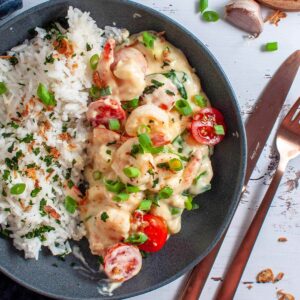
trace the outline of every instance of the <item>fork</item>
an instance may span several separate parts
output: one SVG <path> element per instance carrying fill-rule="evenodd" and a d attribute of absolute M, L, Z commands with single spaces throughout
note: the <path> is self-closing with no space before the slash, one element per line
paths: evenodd
<path fill-rule="evenodd" d="M 284 119 L 279 128 L 276 135 L 276 141 L 275 146 L 279 159 L 278 167 L 270 185 L 250 226 L 238 250 L 225 275 L 224 279 L 215 299 L 220 300 L 232 300 L 237 289 L 238 285 L 259 233 L 270 206 L 275 195 L 280 182 L 286 168 L 290 160 L 294 158 L 300 154 L 300 113 L 298 109 L 300 106 L 300 97 L 290 110 Z"/>

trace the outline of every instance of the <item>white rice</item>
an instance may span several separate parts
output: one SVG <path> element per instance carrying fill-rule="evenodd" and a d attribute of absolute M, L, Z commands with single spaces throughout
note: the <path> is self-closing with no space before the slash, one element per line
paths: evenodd
<path fill-rule="evenodd" d="M 88 90 L 92 84 L 92 74 L 89 65 L 89 58 L 95 53 L 100 54 L 103 45 L 107 36 L 113 36 L 120 41 L 127 35 L 126 31 L 110 27 L 100 30 L 90 15 L 70 6 L 68 13 L 69 30 L 65 30 L 59 24 L 55 24 L 74 46 L 74 55 L 68 58 L 63 55 L 59 55 L 53 46 L 53 42 L 56 38 L 54 33 L 51 39 L 47 39 L 47 33 L 44 29 L 36 28 L 37 36 L 33 39 L 12 49 L 7 54 L 17 56 L 18 62 L 14 67 L 7 59 L 0 59 L 0 82 L 5 82 L 9 92 L 0 96 L 1 107 L 0 115 L 0 222 L 2 233 L 9 233 L 16 248 L 24 251 L 25 257 L 38 259 L 39 253 L 42 246 L 48 247 L 53 255 L 63 255 L 71 252 L 68 239 L 80 240 L 86 232 L 80 220 L 78 210 L 73 214 L 67 211 L 64 205 L 65 196 L 73 193 L 66 187 L 70 180 L 76 185 L 82 178 L 81 172 L 84 167 L 88 129 L 85 118 L 89 98 Z M 38 83 L 42 83 L 54 93 L 57 104 L 53 111 L 46 110 L 44 105 L 36 98 Z M 27 186 L 24 192 L 18 195 L 11 194 L 10 189 L 17 183 L 23 183 Z M 50 215 L 44 212 L 43 207 L 46 201 L 46 206 L 52 206 L 60 216 L 59 222 Z M 58 56 L 53 63 L 45 64 L 45 60 L 51 53 L 54 57 Z M 49 160 L 49 155 L 53 154 L 51 148 L 58 152 L 61 156 Z M 37 185 L 42 189 L 35 197 L 30 195 Z M 27 172 L 35 164 L 36 179 Z M 60 138 L 61 133 L 68 133 L 71 139 L 67 141 Z M 12 164 L 18 152 L 20 156 L 14 168 Z M 87 44 L 92 49 L 87 52 Z M 20 120 L 11 123 L 14 118 Z M 67 174 L 71 169 L 70 179 Z M 22 141 L 27 135 L 27 141 Z"/>

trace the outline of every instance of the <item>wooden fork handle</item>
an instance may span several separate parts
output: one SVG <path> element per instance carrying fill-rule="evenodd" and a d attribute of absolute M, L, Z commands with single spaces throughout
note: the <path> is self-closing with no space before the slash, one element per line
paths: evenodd
<path fill-rule="evenodd" d="M 226 272 L 225 277 L 215 299 L 222 300 L 232 300 L 238 287 L 240 280 L 253 248 L 263 223 L 273 199 L 275 195 L 283 174 L 283 168 L 279 168 L 276 172 L 269 187 L 249 228 L 234 258 Z"/>

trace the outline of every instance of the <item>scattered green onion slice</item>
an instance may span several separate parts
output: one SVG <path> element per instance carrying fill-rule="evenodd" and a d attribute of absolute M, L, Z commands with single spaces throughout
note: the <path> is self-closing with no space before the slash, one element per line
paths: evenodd
<path fill-rule="evenodd" d="M 107 86 L 99 89 L 100 95 L 101 97 L 111 95 L 112 93 L 110 86 Z"/>
<path fill-rule="evenodd" d="M 208 0 L 199 0 L 199 12 L 202 13 L 207 9 L 208 5 Z"/>
<path fill-rule="evenodd" d="M 202 108 L 206 107 L 207 105 L 207 100 L 203 97 L 205 96 L 199 95 L 195 95 L 193 98 L 193 99 L 196 104 L 197 105 Z"/>
<path fill-rule="evenodd" d="M 77 202 L 70 196 L 66 196 L 65 200 L 64 201 L 64 205 L 67 211 L 72 214 L 76 211 L 77 206 Z"/>
<path fill-rule="evenodd" d="M 206 11 L 202 14 L 204 21 L 209 22 L 215 22 L 219 20 L 219 14 L 217 12 L 213 11 Z"/>
<path fill-rule="evenodd" d="M 138 107 L 139 101 L 139 99 L 137 98 L 135 98 L 129 101 L 128 102 L 129 106 L 132 108 L 134 108 Z"/>
<path fill-rule="evenodd" d="M 188 101 L 182 99 L 177 101 L 176 100 L 175 106 L 178 112 L 183 115 L 186 116 L 190 115 L 191 113 L 192 115 L 192 109 L 188 102 Z"/>
<path fill-rule="evenodd" d="M 45 85 L 41 83 L 40 83 L 37 90 L 37 95 L 42 102 L 44 104 L 48 106 L 55 106 L 57 102 L 56 101 L 53 93 L 49 92 Z"/>
<path fill-rule="evenodd" d="M 107 213 L 105 212 L 104 211 L 101 215 L 101 219 L 103 222 L 107 222 L 106 221 L 109 217 Z"/>
<path fill-rule="evenodd" d="M 138 208 L 138 210 L 147 211 L 149 211 L 150 210 L 152 205 L 152 201 L 147 199 L 145 200 L 143 200 L 140 204 Z"/>
<path fill-rule="evenodd" d="M 18 195 L 22 194 L 25 190 L 26 186 L 26 184 L 22 183 L 18 183 L 11 187 L 10 192 L 10 193 L 14 195 Z"/>
<path fill-rule="evenodd" d="M 145 234 L 141 232 L 136 233 L 132 234 L 131 234 L 128 238 L 123 241 L 126 243 L 137 244 L 141 244 L 145 243 L 148 239 L 148 236 Z"/>
<path fill-rule="evenodd" d="M 188 197 L 187 195 L 187 198 L 185 202 L 185 208 L 190 211 L 191 210 L 193 209 L 193 205 L 192 200 L 193 202 L 193 197 L 189 195 Z"/>
<path fill-rule="evenodd" d="M 107 190 L 114 193 L 118 193 L 125 188 L 125 186 L 122 182 L 118 181 L 106 180 L 105 182 L 105 186 Z"/>
<path fill-rule="evenodd" d="M 137 132 L 139 135 L 143 133 L 150 133 L 151 130 L 149 126 L 142 124 L 144 125 L 140 125 L 137 130 Z"/>
<path fill-rule="evenodd" d="M 120 128 L 120 123 L 118 119 L 110 119 L 109 122 L 109 129 L 113 131 L 118 131 Z"/>
<path fill-rule="evenodd" d="M 95 55 L 91 56 L 90 61 L 90 66 L 92 70 L 95 70 L 97 67 L 99 60 L 99 55 L 97 54 L 93 54 Z"/>
<path fill-rule="evenodd" d="M 140 188 L 138 186 L 128 185 L 126 187 L 126 192 L 129 193 L 136 193 L 140 191 Z"/>
<path fill-rule="evenodd" d="M 123 193 L 116 194 L 113 198 L 114 201 L 119 202 L 124 202 L 128 200 L 129 198 L 129 194 L 122 192 Z"/>
<path fill-rule="evenodd" d="M 175 171 L 179 171 L 183 169 L 183 165 L 180 159 L 174 158 L 169 161 L 169 166 L 170 170 Z"/>
<path fill-rule="evenodd" d="M 89 91 L 89 95 L 93 98 L 99 98 L 101 97 L 100 93 L 100 89 L 97 87 L 93 85 L 90 89 Z"/>
<path fill-rule="evenodd" d="M 150 33 L 146 31 L 144 32 L 143 33 L 143 42 L 146 47 L 149 48 L 153 49 L 154 46 L 154 42 L 156 38 L 156 36 L 155 36 Z"/>
<path fill-rule="evenodd" d="M 0 82 L 0 95 L 1 95 L 5 94 L 8 90 L 6 84 L 4 82 Z"/>
<path fill-rule="evenodd" d="M 278 50 L 278 42 L 270 42 L 266 44 L 265 47 L 265 51 L 271 52 L 274 51 Z"/>
<path fill-rule="evenodd" d="M 102 173 L 99 171 L 94 171 L 93 174 L 93 179 L 96 180 L 100 180 L 102 177 Z"/>
<path fill-rule="evenodd" d="M 223 125 L 214 125 L 214 129 L 216 134 L 219 135 L 225 135 L 225 131 Z"/>
<path fill-rule="evenodd" d="M 158 194 L 160 199 L 166 199 L 172 196 L 173 192 L 173 189 L 167 186 L 165 187 L 164 188 L 160 190 Z"/>
<path fill-rule="evenodd" d="M 173 207 L 169 210 L 171 210 L 171 215 L 176 215 L 180 213 L 181 211 L 181 209 L 176 207 Z"/>
<path fill-rule="evenodd" d="M 127 167 L 123 169 L 123 173 L 128 177 L 131 178 L 135 178 L 139 177 L 141 173 L 140 174 L 140 170 L 134 167 Z"/>

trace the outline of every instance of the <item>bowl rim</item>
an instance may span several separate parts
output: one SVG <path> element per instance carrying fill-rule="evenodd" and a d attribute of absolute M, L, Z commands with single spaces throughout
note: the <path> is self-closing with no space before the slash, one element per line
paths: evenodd
<path fill-rule="evenodd" d="M 149 13 L 164 19 L 168 22 L 177 27 L 199 45 L 206 53 L 211 63 L 218 71 L 223 78 L 228 87 L 228 91 L 232 99 L 232 104 L 237 112 L 237 129 L 240 133 L 239 137 L 240 141 L 240 148 L 241 152 L 240 165 L 238 175 L 238 184 L 235 185 L 235 192 L 232 199 L 237 199 L 231 203 L 228 209 L 227 215 L 224 220 L 210 246 L 200 255 L 183 269 L 167 279 L 142 290 L 118 296 L 83 298 L 77 298 L 59 295 L 50 292 L 46 292 L 39 288 L 29 284 L 12 274 L 0 264 L 0 271 L 14 281 L 26 288 L 34 292 L 54 299 L 69 300 L 85 300 L 83 299 L 91 300 L 108 299 L 112 300 L 123 299 L 140 295 L 157 289 L 174 281 L 197 265 L 215 246 L 221 238 L 226 229 L 228 228 L 234 215 L 239 203 L 239 198 L 243 187 L 246 168 L 247 147 L 245 127 L 242 120 L 240 107 L 231 84 L 228 78 L 220 64 L 207 47 L 192 33 L 186 28 L 178 22 L 172 19 L 168 16 L 154 9 L 131 0 L 110 0 L 110 2 L 121 3 L 129 6 L 136 7 Z M 8 29 L 16 22 L 35 12 L 40 11 L 57 4 L 67 2 L 67 0 L 50 0 L 34 6 L 26 10 L 15 16 L 13 16 L 3 23 L 0 27 Z"/>

